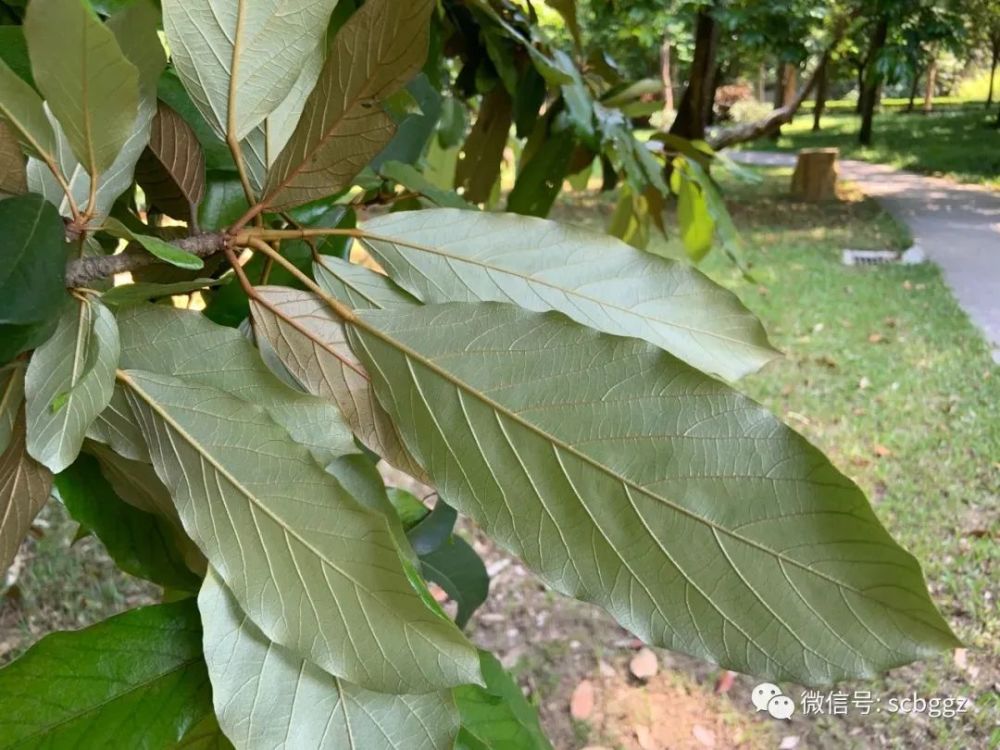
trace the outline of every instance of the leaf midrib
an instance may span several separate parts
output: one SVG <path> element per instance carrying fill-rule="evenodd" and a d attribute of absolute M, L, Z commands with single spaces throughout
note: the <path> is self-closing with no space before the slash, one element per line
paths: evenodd
<path fill-rule="evenodd" d="M 370 247 L 368 240 L 384 242 L 405 247 L 439 256 L 449 261 L 454 261 L 481 268 L 488 272 L 495 272 L 520 279 L 529 284 L 537 284 L 569 296 L 574 296 L 601 307 L 613 309 L 637 318 L 647 318 L 663 325 L 692 333 L 713 337 L 725 342 L 763 352 L 767 355 L 766 362 L 778 355 L 772 349 L 758 344 L 751 344 L 747 341 L 705 329 L 688 326 L 662 318 L 642 315 L 630 309 L 544 280 L 537 277 L 461 255 L 446 252 L 443 250 L 402 239 L 373 234 L 366 232 L 361 241 Z M 373 246 L 372 249 L 377 255 L 381 255 Z"/>
<path fill-rule="evenodd" d="M 626 487 L 634 490 L 709 528 L 716 533 L 721 533 L 836 586 L 850 591 L 859 597 L 873 601 L 885 609 L 890 609 L 888 605 L 865 592 L 811 568 L 795 560 L 720 525 L 652 491 L 621 475 L 543 429 L 524 419 L 517 413 L 498 403 L 479 390 L 440 367 L 434 362 L 402 342 L 377 328 L 360 317 L 347 325 L 361 329 L 399 351 L 433 372 L 456 388 L 467 393 L 494 411 L 508 418 L 525 429 L 612 478 Z M 911 615 L 905 611 L 893 609 L 900 614 L 946 635 L 950 633 Z"/>
<path fill-rule="evenodd" d="M 334 562 L 330 560 L 310 543 L 299 535 L 296 530 L 288 525 L 273 511 L 265 505 L 224 467 L 216 459 L 210 452 L 203 448 L 200 442 L 188 432 L 145 391 L 138 386 L 125 372 L 119 371 L 118 378 L 124 382 L 136 393 L 140 395 L 148 406 L 155 411 L 164 422 L 177 433 L 193 448 L 250 503 L 266 515 L 286 533 L 295 539 L 320 560 L 327 564 L 355 586 L 361 591 L 368 590 Z M 373 515 L 372 511 L 356 503 L 354 510 Z"/>

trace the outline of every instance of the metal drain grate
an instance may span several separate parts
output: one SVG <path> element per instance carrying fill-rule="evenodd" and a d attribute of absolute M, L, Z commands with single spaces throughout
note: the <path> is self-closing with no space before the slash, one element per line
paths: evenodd
<path fill-rule="evenodd" d="M 844 249 L 842 252 L 842 263 L 847 266 L 868 266 L 881 265 L 898 262 L 900 258 L 900 254 L 895 251 L 883 250 L 856 250 Z"/>

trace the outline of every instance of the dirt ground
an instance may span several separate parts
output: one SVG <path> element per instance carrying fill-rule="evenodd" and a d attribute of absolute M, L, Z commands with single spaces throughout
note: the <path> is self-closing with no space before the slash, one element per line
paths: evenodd
<path fill-rule="evenodd" d="M 757 716 L 747 699 L 750 691 L 732 687 L 727 694 L 715 695 L 714 684 L 724 674 L 720 669 L 680 655 L 657 650 L 658 674 L 643 680 L 633 676 L 628 665 L 642 644 L 595 606 L 565 598 L 545 589 L 519 561 L 504 554 L 479 535 L 473 544 L 486 561 L 492 575 L 490 600 L 476 613 L 469 632 L 476 643 L 497 653 L 506 668 L 513 670 L 540 713 L 543 725 L 557 750 L 696 750 L 707 748 L 800 748 L 798 736 L 778 722 Z M 586 681 L 593 695 L 591 710 L 570 714 L 574 693 Z"/>
<path fill-rule="evenodd" d="M 789 720 L 776 720 L 752 707 L 751 692 L 757 681 L 681 654 L 656 649 L 658 673 L 649 679 L 636 679 L 629 664 L 643 645 L 595 606 L 565 598 L 545 589 L 524 566 L 473 532 L 468 534 L 492 575 L 490 598 L 473 618 L 469 633 L 476 643 L 497 653 L 503 665 L 515 673 L 527 695 L 537 705 L 544 728 L 557 750 L 702 750 L 706 748 L 750 750 L 828 750 L 880 748 L 943 748 L 959 750 L 1000 747 L 1000 733 L 992 737 L 971 736 L 960 731 L 939 737 L 939 724 L 925 714 L 911 714 L 903 728 L 876 715 L 862 716 L 852 706 L 850 716 L 794 716 Z M 982 687 L 972 692 L 978 710 L 993 714 L 1000 729 L 1000 705 L 996 701 L 1000 685 L 985 673 L 989 665 L 964 650 L 941 657 L 953 662 L 952 677 L 938 685 L 920 685 L 918 666 L 894 670 L 884 685 L 842 686 L 842 691 L 896 689 L 902 694 L 937 695 L 969 695 L 973 683 Z M 801 688 L 784 684 L 785 692 L 798 700 Z M 591 694 L 579 712 L 575 694 Z"/>

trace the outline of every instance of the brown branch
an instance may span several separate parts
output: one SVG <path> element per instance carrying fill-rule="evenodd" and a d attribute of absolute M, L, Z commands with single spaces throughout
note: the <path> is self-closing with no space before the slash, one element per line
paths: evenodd
<path fill-rule="evenodd" d="M 716 151 L 736 144 L 758 139 L 771 133 L 781 126 L 790 122 L 803 102 L 811 93 L 829 61 L 831 49 L 827 49 L 814 71 L 790 103 L 775 110 L 760 120 L 724 129 L 708 139 L 710 146 Z"/>
<path fill-rule="evenodd" d="M 163 262 L 151 254 L 145 253 L 123 253 L 113 255 L 82 258 L 70 262 L 67 266 L 65 276 L 65 285 L 70 288 L 84 286 L 87 282 L 112 276 L 116 274 L 133 271 Z M 226 249 L 227 234 L 220 232 L 214 232 L 183 239 L 170 243 L 177 247 L 201 258 L 206 258 Z"/>
<path fill-rule="evenodd" d="M 856 10 L 838 24 L 816 67 L 790 103 L 775 110 L 760 120 L 724 129 L 707 139 L 710 146 L 716 151 L 737 144 L 757 139 L 773 132 L 783 125 L 790 122 L 804 101 L 810 95 L 829 63 L 834 51 L 844 37 L 851 23 L 859 15 Z"/>

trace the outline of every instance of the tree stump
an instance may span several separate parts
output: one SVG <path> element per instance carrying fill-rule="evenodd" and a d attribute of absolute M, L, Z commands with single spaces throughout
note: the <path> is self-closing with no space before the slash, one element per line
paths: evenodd
<path fill-rule="evenodd" d="M 792 177 L 791 190 L 793 196 L 810 202 L 819 202 L 836 198 L 837 173 L 837 160 L 839 153 L 838 148 L 818 148 L 799 150 L 796 166 Z"/>

